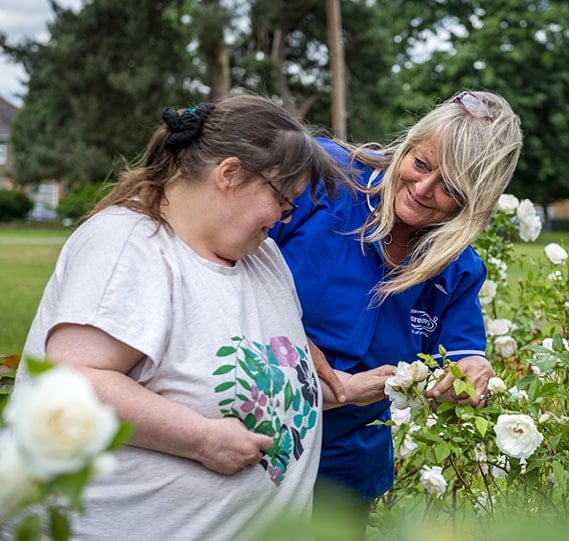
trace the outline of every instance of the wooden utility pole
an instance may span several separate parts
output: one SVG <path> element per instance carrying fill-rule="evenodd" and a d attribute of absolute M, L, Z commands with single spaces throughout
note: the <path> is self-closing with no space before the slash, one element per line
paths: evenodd
<path fill-rule="evenodd" d="M 332 129 L 335 136 L 343 140 L 346 140 L 346 115 L 345 92 L 345 72 L 344 68 L 345 64 L 342 34 L 342 24 L 340 0 L 327 0 L 327 11 L 328 43 L 330 58 L 330 68 L 332 76 L 332 90 L 331 94 L 332 110 Z"/>

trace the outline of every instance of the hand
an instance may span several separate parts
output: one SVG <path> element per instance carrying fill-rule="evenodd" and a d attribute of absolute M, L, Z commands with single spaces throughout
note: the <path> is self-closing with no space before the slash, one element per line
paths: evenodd
<path fill-rule="evenodd" d="M 385 383 L 388 378 L 393 375 L 395 371 L 395 367 L 390 365 L 384 365 L 373 369 L 355 374 L 351 374 L 340 371 L 336 371 L 337 376 L 342 383 L 346 391 L 347 403 L 359 406 L 365 406 L 386 398 L 385 391 Z M 344 405 L 341 403 L 335 403 L 332 399 L 330 391 L 323 384 L 323 390 L 325 409 Z"/>
<path fill-rule="evenodd" d="M 488 381 L 494 375 L 494 371 L 490 363 L 482 357 L 476 356 L 466 357 L 456 362 L 462 373 L 467 376 L 467 382 L 471 384 L 474 388 L 476 393 L 474 398 L 462 394 L 457 396 L 453 388 L 454 377 L 450 372 L 439 382 L 426 393 L 428 397 L 438 401 L 443 400 L 451 401 L 460 404 L 469 404 L 482 409 L 486 404 L 486 398 L 488 394 Z"/>
<path fill-rule="evenodd" d="M 344 387 L 335 370 L 331 367 L 322 351 L 309 339 L 308 342 L 309 349 L 316 369 L 321 382 L 325 382 L 334 395 L 338 402 L 342 403 L 346 402 L 346 393 Z"/>
<path fill-rule="evenodd" d="M 264 452 L 272 447 L 274 441 L 268 436 L 249 431 L 240 420 L 234 417 L 228 417 L 221 419 L 209 420 L 205 427 L 203 444 L 199 451 L 199 461 L 210 470 L 226 475 L 233 475 L 246 467 L 258 464 L 264 456 Z"/>

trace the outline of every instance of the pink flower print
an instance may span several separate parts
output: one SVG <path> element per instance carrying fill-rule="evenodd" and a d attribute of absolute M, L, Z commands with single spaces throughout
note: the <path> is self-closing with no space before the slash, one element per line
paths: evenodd
<path fill-rule="evenodd" d="M 269 475 L 270 480 L 277 486 L 281 484 L 283 477 L 283 473 L 280 467 L 274 467 L 268 464 L 267 468 L 267 472 Z"/>
<path fill-rule="evenodd" d="M 288 366 L 293 368 L 296 367 L 298 357 L 298 353 L 288 338 L 283 336 L 272 337 L 270 341 L 270 347 L 281 366 Z"/>
<path fill-rule="evenodd" d="M 268 401 L 267 396 L 263 393 L 260 392 L 256 385 L 252 385 L 251 390 L 251 399 L 244 403 L 241 407 L 242 411 L 246 413 L 252 412 L 258 422 L 263 418 L 264 412 L 264 408 Z"/>

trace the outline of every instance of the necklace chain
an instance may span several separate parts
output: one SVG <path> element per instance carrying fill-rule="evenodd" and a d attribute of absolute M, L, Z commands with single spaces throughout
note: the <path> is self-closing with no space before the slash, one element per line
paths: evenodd
<path fill-rule="evenodd" d="M 414 242 L 410 242 L 406 244 L 400 243 L 394 240 L 392 235 L 393 234 L 389 233 L 384 237 L 384 244 L 387 246 L 391 245 L 392 243 L 402 248 L 410 248 Z"/>

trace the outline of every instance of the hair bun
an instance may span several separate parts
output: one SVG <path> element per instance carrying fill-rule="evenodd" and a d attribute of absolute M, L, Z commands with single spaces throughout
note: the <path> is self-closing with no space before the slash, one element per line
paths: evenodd
<path fill-rule="evenodd" d="M 186 109 L 181 113 L 171 107 L 164 108 L 162 112 L 162 117 L 171 132 L 167 138 L 165 144 L 165 148 L 173 152 L 177 152 L 184 148 L 187 148 L 192 141 L 199 136 L 205 121 L 215 106 L 213 104 L 203 103 L 195 107 Z"/>

